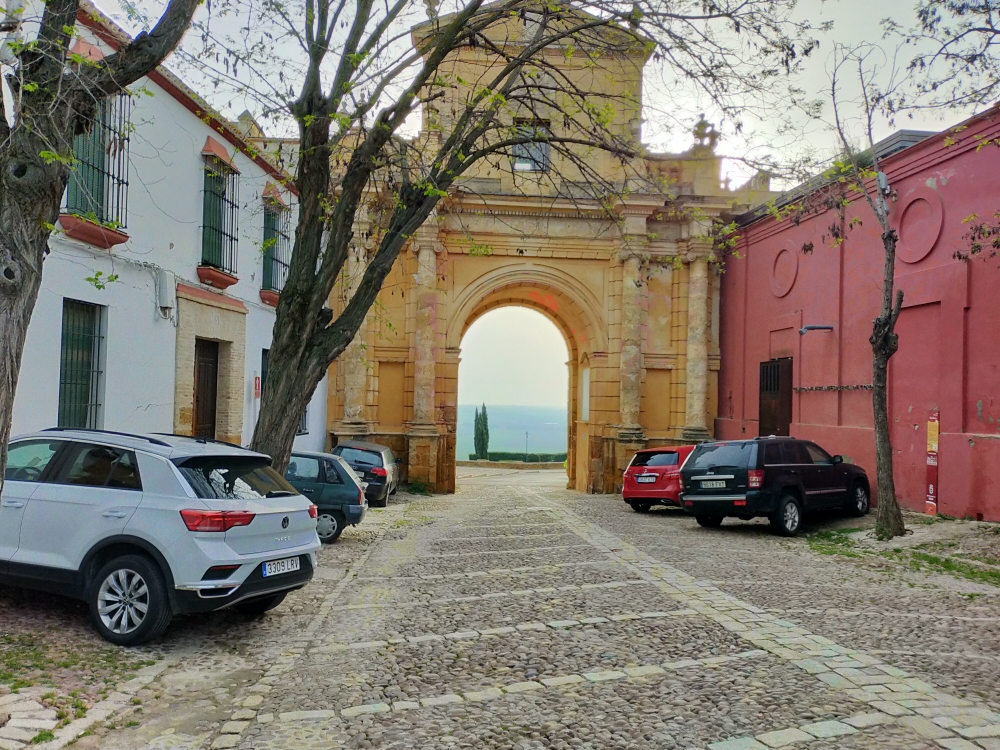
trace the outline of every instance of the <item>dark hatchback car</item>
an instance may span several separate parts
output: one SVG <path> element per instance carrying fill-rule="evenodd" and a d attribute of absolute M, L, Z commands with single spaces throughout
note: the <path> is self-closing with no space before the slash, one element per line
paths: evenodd
<path fill-rule="evenodd" d="M 769 517 L 772 528 L 779 534 L 791 536 L 797 533 L 801 525 L 803 512 L 824 509 L 843 509 L 858 517 L 869 511 L 870 485 L 866 472 L 860 466 L 845 463 L 840 455 L 832 456 L 814 443 L 793 438 L 762 437 L 746 440 L 713 442 L 701 444 L 692 452 L 681 471 L 683 507 L 704 527 L 718 527 L 727 515 L 750 521 L 754 517 Z"/>
<path fill-rule="evenodd" d="M 343 441 L 333 448 L 331 453 L 344 459 L 368 486 L 366 494 L 371 507 L 386 507 L 388 495 L 396 493 L 399 482 L 399 462 L 389 447 L 383 445 L 361 441 Z"/>
<path fill-rule="evenodd" d="M 330 454 L 307 452 L 293 452 L 285 473 L 285 479 L 318 506 L 317 534 L 322 542 L 329 543 L 336 541 L 347 526 L 359 524 L 364 518 L 368 505 L 362 486 L 353 469 L 340 457 Z"/>

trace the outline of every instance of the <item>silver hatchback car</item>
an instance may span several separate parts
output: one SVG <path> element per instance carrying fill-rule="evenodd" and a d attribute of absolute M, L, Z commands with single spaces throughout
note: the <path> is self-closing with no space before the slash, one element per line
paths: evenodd
<path fill-rule="evenodd" d="M 55 429 L 21 436 L 11 441 L 0 501 L 0 583 L 75 597 L 87 601 L 95 629 L 108 641 L 125 646 L 141 644 L 160 635 L 175 614 L 206 612 L 231 607 L 252 615 L 277 607 L 288 593 L 311 581 L 320 542 L 316 532 L 317 507 L 270 467 L 270 457 L 217 441 L 169 435 L 134 435 L 104 431 Z"/>

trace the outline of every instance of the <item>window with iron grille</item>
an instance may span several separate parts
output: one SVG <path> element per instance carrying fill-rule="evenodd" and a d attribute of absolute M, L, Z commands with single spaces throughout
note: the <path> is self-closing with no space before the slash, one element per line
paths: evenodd
<path fill-rule="evenodd" d="M 301 435 L 308 434 L 309 430 L 308 424 L 308 420 L 309 412 L 307 406 L 300 419 L 296 434 Z"/>
<path fill-rule="evenodd" d="M 264 213 L 263 266 L 262 289 L 278 292 L 282 291 L 288 275 L 291 250 L 291 244 L 289 236 L 289 209 L 273 201 L 265 201 Z"/>
<path fill-rule="evenodd" d="M 64 298 L 61 343 L 58 415 L 58 426 L 64 427 L 97 429 L 102 426 L 103 418 L 102 394 L 103 390 L 102 334 L 103 310 L 101 306 Z"/>
<path fill-rule="evenodd" d="M 550 134 L 548 123 L 543 121 L 520 120 L 515 123 L 515 133 L 521 137 L 530 137 L 537 140 L 530 142 L 516 144 L 512 145 L 513 169 L 519 172 L 548 172 L 550 164 L 550 145 L 547 141 Z"/>
<path fill-rule="evenodd" d="M 104 99 L 98 103 L 94 121 L 89 133 L 77 135 L 74 139 L 74 167 L 68 180 L 65 208 L 65 212 L 101 223 L 125 228 L 127 216 L 128 168 L 131 97 L 127 92 Z"/>
<path fill-rule="evenodd" d="M 203 241 L 202 264 L 214 267 L 235 275 L 237 270 L 238 230 L 237 226 L 238 208 L 238 173 L 216 157 L 207 157 L 205 161 L 203 220 Z"/>

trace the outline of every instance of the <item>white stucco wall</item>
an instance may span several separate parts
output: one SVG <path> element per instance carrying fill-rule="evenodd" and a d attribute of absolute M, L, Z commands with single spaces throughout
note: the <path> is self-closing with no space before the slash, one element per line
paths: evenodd
<path fill-rule="evenodd" d="M 140 432 L 173 430 L 176 333 L 175 315 L 164 319 L 157 304 L 156 269 L 169 269 L 179 282 L 204 288 L 196 275 L 202 252 L 201 235 L 204 179 L 202 149 L 209 135 L 224 145 L 239 173 L 239 249 L 236 272 L 239 282 L 225 291 L 227 296 L 240 300 L 248 307 L 245 367 L 243 442 L 249 442 L 260 404 L 254 397 L 253 378 L 260 374 L 261 349 L 270 347 L 275 311 L 260 301 L 259 292 L 262 279 L 263 190 L 276 179 L 158 85 L 145 78 L 131 88 L 140 92 L 133 97 L 126 231 L 129 241 L 106 251 L 64 236 L 54 236 L 44 267 L 42 287 L 29 328 L 14 409 L 14 434 L 53 426 L 57 423 L 63 298 L 104 305 L 106 325 L 103 396 L 105 429 Z M 325 443 L 326 382 L 321 383 L 309 408 L 310 433 L 296 439 L 296 448 L 321 449 Z M 120 277 L 101 291 L 85 280 L 97 271 Z M 90 33 L 82 29 L 81 38 L 111 52 Z M 292 207 L 294 227 L 294 198 L 285 191 L 284 198 Z"/>

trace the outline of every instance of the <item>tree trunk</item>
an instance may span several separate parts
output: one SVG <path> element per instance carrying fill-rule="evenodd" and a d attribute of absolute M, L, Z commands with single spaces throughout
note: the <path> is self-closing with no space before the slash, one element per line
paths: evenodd
<path fill-rule="evenodd" d="M 18 283 L 3 283 L 13 281 L 8 278 L 0 280 L 0 340 L 3 344 L 0 348 L 0 491 L 2 489 L 7 460 L 7 449 L 11 432 L 13 407 L 21 360 L 28 326 L 41 284 L 41 267 L 36 270 L 30 269 L 21 276 Z M 5 274 L 10 268 L 4 255 L 7 249 L 3 247 L 0 251 L 0 273 Z"/>
<path fill-rule="evenodd" d="M 894 230 L 887 229 L 882 236 L 885 253 L 882 308 L 879 317 L 873 321 L 873 332 L 870 338 L 873 354 L 873 409 L 876 450 L 877 495 L 876 536 L 884 540 L 905 534 L 905 527 L 895 492 L 893 470 L 893 452 L 891 444 L 888 408 L 887 377 L 889 360 L 898 348 L 898 337 L 893 330 L 902 305 L 903 293 L 900 289 L 893 304 L 894 267 L 897 236 Z"/>
<path fill-rule="evenodd" d="M 42 269 L 52 225 L 57 221 L 62 196 L 68 177 L 68 168 L 61 164 L 44 161 L 39 155 L 49 143 L 62 144 L 65 150 L 66 136 L 58 131 L 34 134 L 22 127 L 8 132 L 4 123 L 7 144 L 0 151 L 0 290 L 0 418 L 0 490 L 7 461 L 7 453 L 12 424 L 12 414 L 25 338 L 42 281 Z"/>
<path fill-rule="evenodd" d="M 293 444 L 302 415 L 307 407 L 316 388 L 325 373 L 325 368 L 306 362 L 300 362 L 283 356 L 282 347 L 272 347 L 268 359 L 268 377 L 262 394 L 261 407 L 250 448 L 271 456 L 273 467 L 281 473 L 285 471 L 289 462 Z"/>

